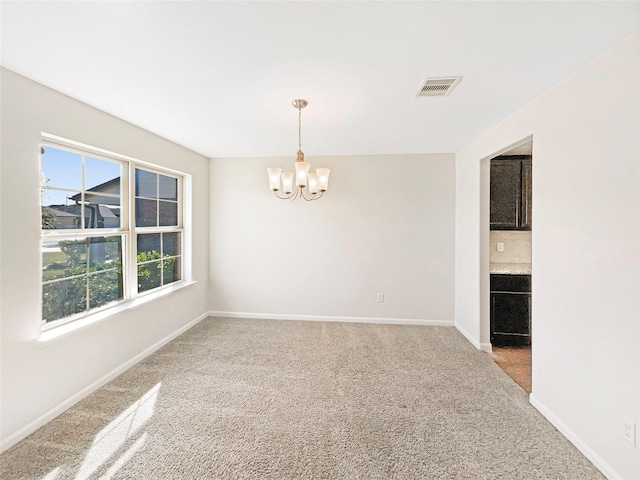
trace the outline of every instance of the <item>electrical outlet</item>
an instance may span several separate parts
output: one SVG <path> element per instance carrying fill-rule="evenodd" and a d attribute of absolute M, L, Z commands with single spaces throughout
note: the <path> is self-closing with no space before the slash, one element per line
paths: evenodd
<path fill-rule="evenodd" d="M 378 293 L 377 296 L 377 303 L 384 303 L 384 293 Z"/>
<path fill-rule="evenodd" d="M 504 243 L 502 242 L 497 242 L 497 251 L 500 252 L 504 252 Z"/>
<path fill-rule="evenodd" d="M 626 417 L 622 415 L 623 425 L 623 435 L 626 440 L 630 444 L 635 447 L 636 445 L 636 425 L 633 421 Z"/>

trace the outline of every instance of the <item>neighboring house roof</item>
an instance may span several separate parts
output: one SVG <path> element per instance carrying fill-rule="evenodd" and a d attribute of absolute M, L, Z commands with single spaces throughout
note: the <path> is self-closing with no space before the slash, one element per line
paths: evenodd
<path fill-rule="evenodd" d="M 119 176 L 100 184 L 95 186 L 85 191 L 88 193 L 101 192 L 109 192 L 114 187 L 119 186 L 120 182 L 120 178 Z M 79 193 L 68 198 L 77 202 L 81 201 L 81 194 Z M 113 200 L 113 197 L 107 197 L 110 199 L 106 201 L 96 201 L 96 199 L 91 199 L 94 200 L 88 203 L 108 203 Z M 101 200 L 106 197 L 96 197 Z"/>
<path fill-rule="evenodd" d="M 53 213 L 56 217 L 79 217 L 80 215 L 64 211 L 56 208 L 50 207 Z"/>
<path fill-rule="evenodd" d="M 51 205 L 50 207 L 54 212 L 55 216 L 68 216 L 81 217 L 81 211 L 82 205 L 74 204 L 76 205 Z M 118 218 L 120 213 L 120 208 L 112 209 L 107 206 L 103 205 L 98 206 L 100 215 L 104 218 Z M 84 209 L 92 209 L 93 207 L 88 205 L 84 205 Z"/>
<path fill-rule="evenodd" d="M 106 206 L 102 205 L 99 206 L 100 215 L 104 218 L 118 218 L 119 216 L 119 211 L 117 215 L 111 208 L 110 208 Z"/>

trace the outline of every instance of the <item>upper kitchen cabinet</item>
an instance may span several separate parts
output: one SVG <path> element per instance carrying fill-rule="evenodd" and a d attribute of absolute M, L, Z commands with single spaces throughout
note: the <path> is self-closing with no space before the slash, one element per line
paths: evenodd
<path fill-rule="evenodd" d="M 490 178 L 490 229 L 495 230 L 531 230 L 531 190 L 532 182 L 531 155 L 505 155 L 491 159 Z"/>

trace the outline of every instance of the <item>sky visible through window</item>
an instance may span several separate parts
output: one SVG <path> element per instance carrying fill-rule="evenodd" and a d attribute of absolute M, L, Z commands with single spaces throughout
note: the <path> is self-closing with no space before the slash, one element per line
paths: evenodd
<path fill-rule="evenodd" d="M 76 203 L 68 198 L 80 192 L 82 188 L 82 156 L 78 153 L 66 151 L 49 146 L 44 146 L 44 154 L 42 154 L 42 187 L 54 187 L 63 189 L 65 191 L 44 189 L 43 194 L 43 205 L 64 205 Z M 86 191 L 115 178 L 121 177 L 121 167 L 119 163 L 96 158 L 86 155 L 85 159 L 84 186 Z"/>

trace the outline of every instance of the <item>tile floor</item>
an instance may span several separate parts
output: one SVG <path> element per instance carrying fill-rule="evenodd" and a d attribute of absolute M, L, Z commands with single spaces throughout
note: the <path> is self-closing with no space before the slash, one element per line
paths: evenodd
<path fill-rule="evenodd" d="M 527 392 L 531 393 L 531 347 L 497 347 L 493 346 L 492 352 L 488 352 L 491 358 L 522 388 Z"/>

